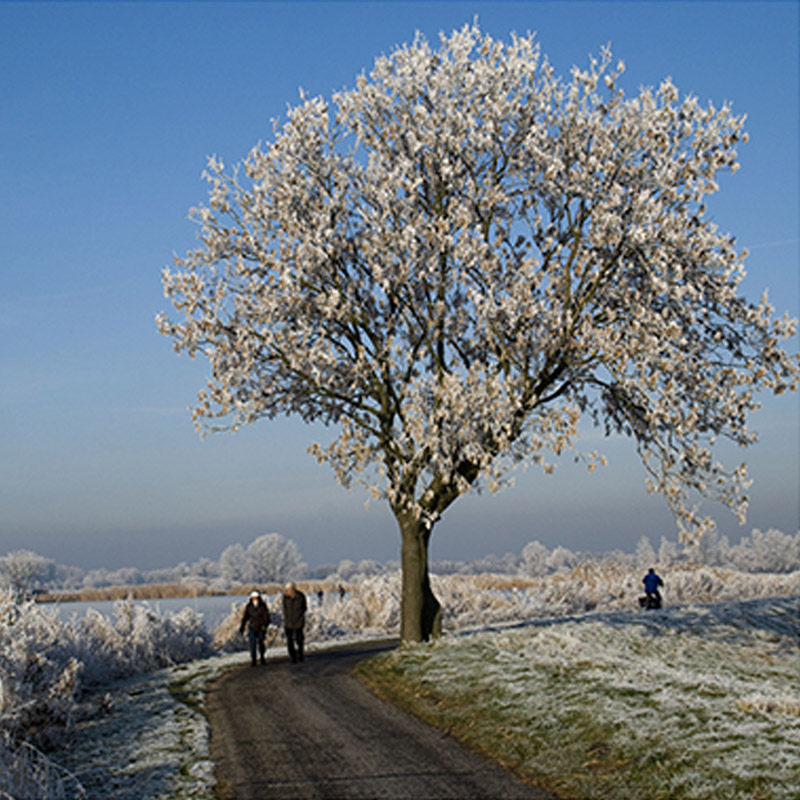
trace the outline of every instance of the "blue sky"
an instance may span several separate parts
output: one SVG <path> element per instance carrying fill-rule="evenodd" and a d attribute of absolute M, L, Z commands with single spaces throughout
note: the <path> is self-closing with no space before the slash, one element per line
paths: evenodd
<path fill-rule="evenodd" d="M 365 510 L 362 492 L 348 493 L 304 450 L 326 434 L 289 419 L 199 440 L 186 411 L 204 382 L 206 364 L 176 356 L 155 329 L 154 315 L 167 307 L 161 291 L 160 270 L 194 244 L 195 229 L 186 212 L 207 197 L 200 175 L 211 153 L 232 164 L 272 133 L 270 121 L 298 100 L 298 90 L 330 96 L 419 29 L 431 40 L 478 17 L 481 28 L 498 38 L 534 30 L 543 50 L 562 75 L 610 42 L 615 56 L 625 61 L 627 94 L 670 75 L 680 90 L 748 114 L 749 143 L 740 149 L 741 171 L 726 179 L 710 206 L 720 226 L 751 250 L 744 292 L 754 299 L 768 286 L 776 308 L 798 316 L 798 3 L 541 2 L 289 3 L 0 3 L 0 273 L 0 554 L 23 547 L 81 567 L 164 566 L 218 555 L 227 545 L 273 531 L 295 540 L 309 564 L 399 556 L 399 538 L 389 512 L 378 503 Z M 449 510 L 432 539 L 432 558 L 466 559 L 518 551 L 532 539 L 577 550 L 632 549 L 641 535 L 675 538 L 675 527 L 660 497 L 645 494 L 643 474 L 628 442 L 597 442 L 609 456 L 609 466 L 592 475 L 567 461 L 549 478 L 534 470 L 519 474 L 516 487 L 499 495 L 464 498 Z M 754 421 L 761 442 L 745 454 L 755 481 L 748 524 L 742 529 L 724 509 L 709 507 L 732 542 L 755 527 L 798 530 L 798 401 L 794 396 L 766 402 Z"/>

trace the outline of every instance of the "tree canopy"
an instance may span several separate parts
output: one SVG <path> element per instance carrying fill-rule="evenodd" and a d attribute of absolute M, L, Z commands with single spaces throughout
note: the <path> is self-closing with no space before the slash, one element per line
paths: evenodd
<path fill-rule="evenodd" d="M 192 211 L 200 226 L 200 245 L 163 272 L 164 288 L 180 319 L 159 315 L 158 326 L 179 351 L 208 358 L 212 374 L 193 412 L 200 428 L 230 428 L 287 413 L 339 428 L 331 444 L 311 447 L 345 485 L 361 480 L 375 498 L 388 499 L 403 532 L 405 577 L 407 538 L 417 538 L 423 591 L 427 590 L 427 541 L 435 521 L 457 497 L 479 486 L 498 489 L 514 463 L 534 463 L 550 471 L 555 457 L 577 446 L 579 421 L 586 416 L 606 431 L 630 435 L 645 466 L 649 489 L 662 492 L 686 533 L 704 529 L 691 499 L 695 492 L 715 498 L 743 516 L 747 505 L 745 465 L 723 467 L 711 454 L 720 436 L 746 446 L 754 440 L 747 423 L 761 389 L 779 393 L 797 386 L 798 363 L 780 344 L 794 333 L 794 320 L 775 318 L 766 296 L 752 304 L 738 294 L 746 253 L 737 251 L 734 237 L 718 230 L 705 201 L 718 188 L 717 174 L 738 169 L 737 146 L 746 140 L 743 117 L 680 93 L 669 79 L 628 99 L 619 86 L 623 69 L 607 49 L 565 80 L 556 75 L 531 35 L 497 42 L 473 25 L 443 37 L 437 50 L 422 37 L 375 62 L 373 70 L 330 99 L 302 97 L 283 124 L 274 123 L 273 138 L 229 171 L 216 157 L 208 162 L 209 203 Z M 603 456 L 586 453 L 590 469 Z"/>

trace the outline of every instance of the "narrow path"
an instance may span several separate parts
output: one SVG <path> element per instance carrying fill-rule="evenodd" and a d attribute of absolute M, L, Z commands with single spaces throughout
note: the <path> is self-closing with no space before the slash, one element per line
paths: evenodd
<path fill-rule="evenodd" d="M 370 643 L 309 654 L 304 663 L 294 665 L 283 659 L 271 661 L 265 666 L 239 668 L 221 677 L 211 688 L 207 702 L 211 733 L 211 750 L 220 797 L 242 800 L 321 798 L 404 798 L 422 800 L 429 798 L 530 798 L 554 800 L 553 796 L 522 782 L 500 766 L 471 751 L 451 737 L 379 699 L 348 673 L 356 661 L 397 645 L 393 642 Z"/>

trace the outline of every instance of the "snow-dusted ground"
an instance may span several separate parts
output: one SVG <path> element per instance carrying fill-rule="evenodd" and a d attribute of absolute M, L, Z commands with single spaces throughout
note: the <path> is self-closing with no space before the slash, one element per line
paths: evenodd
<path fill-rule="evenodd" d="M 449 638 L 433 646 L 385 655 L 401 663 L 403 674 L 413 685 L 462 705 L 467 702 L 475 718 L 502 721 L 504 737 L 514 743 L 508 754 L 517 767 L 531 775 L 546 776 L 580 797 L 605 799 L 642 797 L 797 800 L 800 795 L 800 596 L 684 606 L 653 612 L 609 612 L 542 620 Z M 594 751 L 615 754 L 596 765 L 602 770 L 616 759 L 622 765 L 603 781 L 584 767 Z M 569 752 L 583 753 L 583 771 L 569 761 Z M 658 769 L 642 770 L 639 765 L 650 763 Z M 657 774 L 658 786 L 647 784 Z"/>
<path fill-rule="evenodd" d="M 561 669 L 570 674 L 571 697 L 583 708 L 588 696 L 597 696 L 597 707 L 612 726 L 631 729 L 660 722 L 666 745 L 714 752 L 726 767 L 684 778 L 712 792 L 695 796 L 726 797 L 731 773 L 744 775 L 767 769 L 780 776 L 800 765 L 800 573 L 754 576 L 723 570 L 688 567 L 665 576 L 668 607 L 659 612 L 641 612 L 637 605 L 641 574 L 610 568 L 589 567 L 526 581 L 510 576 L 435 576 L 432 583 L 445 608 L 445 638 L 441 645 L 404 649 L 404 657 L 418 658 L 424 672 L 441 677 L 457 668 L 460 679 L 499 681 L 520 708 L 547 708 L 540 684 L 530 678 L 532 669 Z M 69 635 L 53 615 L 34 624 L 31 616 L 48 612 L 29 608 L 24 647 L 11 638 L 20 658 L 49 667 L 52 682 L 73 705 L 63 711 L 73 724 L 59 745 L 48 747 L 49 758 L 78 777 L 89 798 L 213 798 L 213 782 L 206 723 L 202 710 L 203 687 L 224 670 L 247 659 L 236 631 L 239 609 L 215 633 L 214 644 L 235 652 L 199 658 L 208 648 L 191 613 L 169 617 L 163 627 L 152 612 L 136 612 L 127 605 L 116 626 L 94 619 L 91 626 L 111 653 L 79 636 L 75 650 L 90 658 L 95 687 L 83 695 L 64 686 L 64 669 L 73 654 L 57 641 Z M 396 632 L 399 618 L 399 577 L 396 573 L 364 580 L 342 601 L 332 598 L 321 607 L 312 601 L 308 621 L 310 648 Z M 0 723 L 22 718 L 11 691 L 16 686 L 22 702 L 29 702 L 19 665 L 0 654 Z M 141 675 L 111 680 L 132 665 L 130 647 L 151 660 L 151 671 Z M 20 625 L 5 625 L 0 613 L 0 637 L 18 633 Z M 50 649 L 37 651 L 33 643 L 49 637 Z M 99 681 L 104 662 L 108 664 L 109 683 Z M 271 652 L 284 652 L 280 640 L 274 639 Z M 708 781 L 718 781 L 721 794 L 715 794 Z M 647 697 L 643 707 L 630 700 Z M 777 791 L 768 797 L 789 798 Z"/>

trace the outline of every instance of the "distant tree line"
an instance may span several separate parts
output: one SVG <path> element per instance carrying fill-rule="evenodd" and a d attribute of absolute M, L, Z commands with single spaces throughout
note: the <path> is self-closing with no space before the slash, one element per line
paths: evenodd
<path fill-rule="evenodd" d="M 259 537 L 246 546 L 236 543 L 224 549 L 217 560 L 202 558 L 191 564 L 184 562 L 172 567 L 150 570 L 126 567 L 113 570 L 104 568 L 88 570 L 61 564 L 27 549 L 10 552 L 0 558 L 0 587 L 20 596 L 42 591 L 66 591 L 149 584 L 199 583 L 207 589 L 224 591 L 235 585 L 257 585 L 303 579 L 348 582 L 396 571 L 400 566 L 398 561 L 381 562 L 369 559 L 355 561 L 347 559 L 310 568 L 294 542 L 273 532 Z M 524 546 L 519 554 L 491 555 L 469 561 L 442 560 L 431 562 L 431 572 L 441 575 L 464 575 L 490 573 L 536 577 L 567 571 L 587 563 L 612 563 L 644 569 L 654 564 L 664 568 L 688 562 L 752 573 L 787 573 L 800 570 L 800 532 L 790 535 L 774 529 L 765 532 L 756 529 L 732 546 L 727 537 L 714 530 L 704 533 L 695 546 L 683 545 L 662 536 L 657 551 L 647 536 L 642 536 L 632 554 L 619 550 L 603 553 L 574 552 L 561 545 L 551 549 L 535 540 Z"/>

